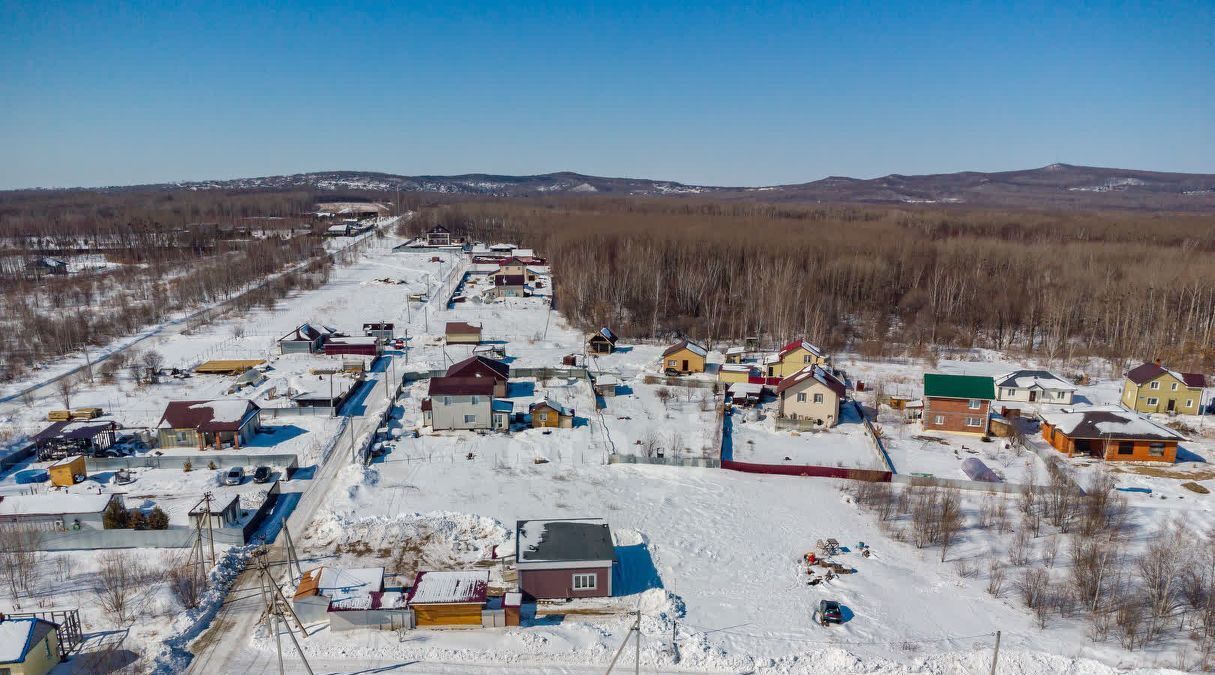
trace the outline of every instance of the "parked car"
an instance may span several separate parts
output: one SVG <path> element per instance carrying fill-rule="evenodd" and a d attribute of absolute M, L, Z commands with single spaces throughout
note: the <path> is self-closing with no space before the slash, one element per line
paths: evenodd
<path fill-rule="evenodd" d="M 842 610 L 838 601 L 830 600 L 821 600 L 818 608 L 814 614 L 814 619 L 824 626 L 830 623 L 843 624 L 843 619 Z"/>
<path fill-rule="evenodd" d="M 270 467 L 266 466 L 258 466 L 253 473 L 253 481 L 260 484 L 269 482 L 272 476 L 272 471 Z"/>
<path fill-rule="evenodd" d="M 243 481 L 245 474 L 243 467 L 232 467 L 226 472 L 224 480 L 225 484 L 230 485 L 240 485 Z"/>

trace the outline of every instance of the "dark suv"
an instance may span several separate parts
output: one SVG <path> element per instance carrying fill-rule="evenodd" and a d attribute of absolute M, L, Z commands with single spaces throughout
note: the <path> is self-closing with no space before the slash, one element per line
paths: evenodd
<path fill-rule="evenodd" d="M 272 471 L 270 467 L 266 466 L 258 466 L 253 475 L 254 483 L 268 483 L 272 475 Z"/>
<path fill-rule="evenodd" d="M 834 623 L 839 624 L 843 623 L 843 617 L 841 607 L 837 601 L 829 600 L 821 600 L 818 608 L 815 613 L 815 618 L 820 624 L 825 625 L 829 623 Z"/>

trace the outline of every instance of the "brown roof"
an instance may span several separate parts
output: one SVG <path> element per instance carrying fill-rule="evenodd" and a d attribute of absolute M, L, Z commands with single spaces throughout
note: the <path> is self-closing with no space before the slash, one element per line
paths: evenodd
<path fill-rule="evenodd" d="M 475 333 L 480 334 L 482 328 L 478 325 L 474 325 L 464 322 L 447 322 L 445 330 L 447 334 L 456 333 Z"/>
<path fill-rule="evenodd" d="M 502 275 L 493 276 L 494 286 L 509 286 L 524 285 L 526 281 L 525 277 L 522 275 Z"/>
<path fill-rule="evenodd" d="M 454 364 L 447 369 L 446 377 L 490 377 L 496 380 L 506 381 L 509 377 L 509 366 L 502 362 L 481 356 L 475 355 Z"/>
<path fill-rule="evenodd" d="M 441 395 L 478 395 L 493 396 L 494 378 L 482 377 L 434 377 L 429 380 L 428 393 L 431 397 Z"/>
<path fill-rule="evenodd" d="M 812 365 L 803 368 L 791 375 L 782 379 L 777 388 L 778 393 L 811 380 L 821 383 L 841 398 L 845 397 L 846 387 L 838 378 L 819 366 Z"/>
<path fill-rule="evenodd" d="M 183 429 L 193 429 L 206 432 L 238 431 L 251 413 L 261 409 L 258 405 L 248 399 L 228 399 L 212 401 L 171 401 L 166 407 L 158 426 L 162 428 Z"/>
<path fill-rule="evenodd" d="M 1206 386 L 1205 375 L 1196 373 L 1182 373 L 1169 370 L 1156 363 L 1145 363 L 1125 373 L 1126 377 L 1136 384 L 1141 385 L 1156 379 L 1162 374 L 1169 373 L 1181 380 L 1187 387 L 1202 388 Z"/>

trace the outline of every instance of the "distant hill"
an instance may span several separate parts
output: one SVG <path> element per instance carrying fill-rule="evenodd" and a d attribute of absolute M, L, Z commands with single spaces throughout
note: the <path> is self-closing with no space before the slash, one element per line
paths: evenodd
<path fill-rule="evenodd" d="M 574 194 L 628 196 L 710 196 L 723 199 L 826 203 L 958 205 L 988 207 L 1063 209 L 1120 209 L 1215 212 L 1215 174 L 1188 174 L 1054 164 L 1036 169 L 990 173 L 972 172 L 907 176 L 896 174 L 874 179 L 831 177 L 807 183 L 750 188 L 690 185 L 672 181 L 602 177 L 566 172 L 524 176 L 473 174 L 450 176 L 412 176 L 360 171 L 330 171 L 266 177 L 103 188 L 98 191 L 155 190 L 202 190 L 277 191 L 306 188 L 323 192 L 362 191 L 400 191 L 516 197 L 550 194 Z"/>

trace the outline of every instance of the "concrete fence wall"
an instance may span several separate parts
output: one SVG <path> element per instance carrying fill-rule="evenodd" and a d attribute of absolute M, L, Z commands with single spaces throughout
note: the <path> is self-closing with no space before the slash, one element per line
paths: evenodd
<path fill-rule="evenodd" d="M 719 460 L 712 458 L 684 457 L 647 457 L 632 455 L 611 454 L 608 458 L 608 464 L 643 464 L 711 468 L 721 468 L 723 463 Z"/>
<path fill-rule="evenodd" d="M 310 417 L 317 416 L 332 417 L 337 413 L 333 407 L 323 406 L 315 407 L 302 407 L 262 408 L 261 416 L 266 417 L 275 418 L 286 417 Z"/>
<path fill-rule="evenodd" d="M 711 389 L 717 387 L 723 390 L 728 386 L 726 383 L 716 381 L 684 378 L 685 377 L 672 377 L 653 375 L 645 375 L 643 381 L 647 384 L 658 384 L 662 385 L 694 388 Z"/>
<path fill-rule="evenodd" d="M 185 526 L 172 526 L 167 530 L 88 529 L 47 532 L 37 532 L 36 549 L 46 551 L 95 550 L 138 548 L 192 548 L 196 536 L 194 528 Z M 237 546 L 245 543 L 244 533 L 241 528 L 213 528 L 216 544 Z M 209 543 L 208 534 L 204 533 L 204 542 Z"/>
<path fill-rule="evenodd" d="M 112 458 L 86 458 L 86 466 L 89 471 L 147 468 L 183 469 L 186 462 L 190 462 L 193 471 L 206 470 L 210 462 L 214 462 L 217 467 L 270 465 L 282 467 L 287 470 L 298 468 L 298 457 L 294 454 L 252 454 L 218 451 L 214 452 L 173 455 L 149 455 L 134 457 Z"/>
<path fill-rule="evenodd" d="M 812 477 L 835 478 L 881 482 L 890 482 L 891 474 L 886 471 L 805 465 L 780 465 L 758 464 L 726 460 L 721 462 L 721 467 L 730 470 L 749 473 Z"/>

